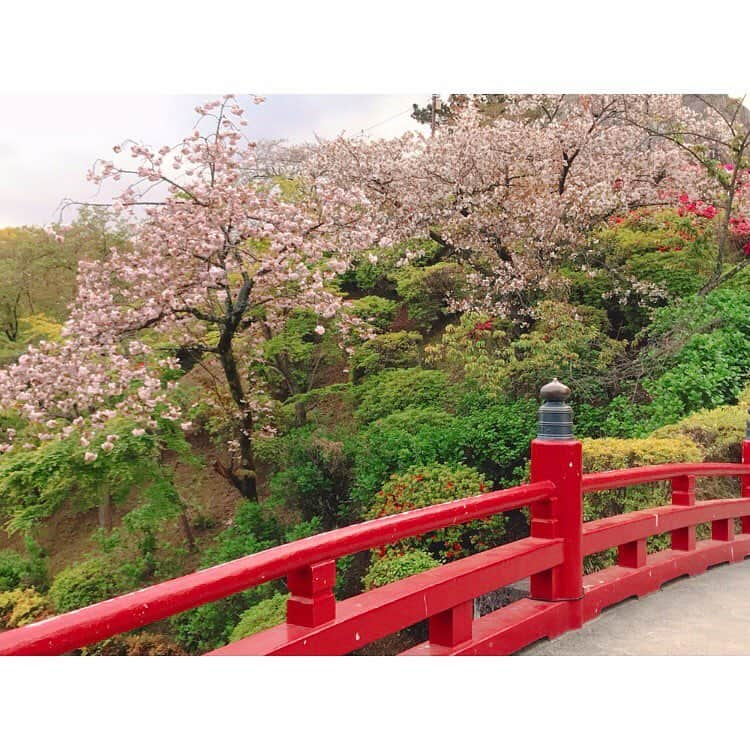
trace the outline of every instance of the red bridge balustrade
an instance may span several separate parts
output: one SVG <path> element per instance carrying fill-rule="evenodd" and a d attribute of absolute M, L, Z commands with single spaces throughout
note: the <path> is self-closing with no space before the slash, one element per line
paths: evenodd
<path fill-rule="evenodd" d="M 213 651 L 210 655 L 343 655 L 425 619 L 429 625 L 429 640 L 403 653 L 407 655 L 469 655 L 510 654 L 537 640 L 577 628 L 614 603 L 657 590 L 665 582 L 684 575 L 695 575 L 718 563 L 740 561 L 750 554 L 750 421 L 742 449 L 742 463 L 669 464 L 582 474 L 582 444 L 574 439 L 568 388 L 556 380 L 542 388 L 538 438 L 531 442 L 531 483 L 348 526 L 273 548 L 1 634 L 0 655 L 59 655 L 285 576 L 289 592 L 286 622 Z M 524 507 L 530 508 L 530 536 L 429 570 L 341 601 L 334 600 L 336 559 L 418 535 Z M 672 481 L 672 504 L 582 523 L 582 494 L 665 480 Z M 474 598 L 529 577 L 530 596 L 474 619 Z M 695 478 L 709 476 L 741 477 L 741 497 L 695 502 Z M 618 563 L 595 573 L 583 575 L 584 556 L 618 547 Z M 670 531 L 671 549 L 648 555 L 647 538 Z M 696 525 L 711 523 L 711 539 L 696 541 Z"/>

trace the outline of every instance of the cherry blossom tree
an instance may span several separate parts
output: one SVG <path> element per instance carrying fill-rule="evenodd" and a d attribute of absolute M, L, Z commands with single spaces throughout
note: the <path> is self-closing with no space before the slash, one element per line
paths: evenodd
<path fill-rule="evenodd" d="M 550 271 L 564 253 L 584 251 L 589 230 L 611 215 L 633 207 L 675 202 L 680 189 L 694 180 L 689 159 L 677 145 L 626 121 L 624 99 L 616 96 L 531 96 L 505 97 L 501 115 L 489 119 L 469 100 L 431 136 L 409 134 L 385 142 L 341 138 L 323 147 L 317 157 L 341 185 L 357 185 L 365 192 L 383 234 L 394 240 L 404 237 L 429 236 L 439 243 L 445 255 L 464 264 L 469 269 L 474 293 L 466 305 L 513 316 L 528 314 L 534 292 L 550 284 Z"/>
<path fill-rule="evenodd" d="M 126 183 L 113 208 L 137 227 L 132 247 L 112 248 L 105 259 L 80 263 L 78 294 L 59 344 L 43 343 L 0 374 L 0 398 L 4 407 L 20 408 L 27 419 L 42 426 L 37 437 L 44 440 L 75 429 L 98 428 L 110 418 L 123 412 L 153 428 L 154 408 L 173 420 L 181 418 L 160 373 L 177 365 L 173 356 L 159 356 L 159 349 L 145 333 L 156 332 L 161 349 L 188 348 L 217 361 L 221 377 L 216 391 L 207 393 L 217 407 L 226 409 L 234 432 L 229 443 L 231 459 L 224 473 L 246 497 L 257 498 L 253 441 L 269 410 L 269 398 L 250 365 L 263 355 L 262 343 L 275 335 L 291 312 L 306 308 L 318 316 L 317 335 L 333 324 L 345 331 L 357 321 L 347 318 L 339 296 L 328 286 L 332 277 L 346 268 L 348 250 L 377 241 L 359 190 L 342 189 L 323 175 L 310 173 L 298 176 L 294 201 L 284 199 L 279 188 L 260 178 L 256 145 L 243 139 L 244 111 L 232 95 L 197 108 L 200 119 L 193 133 L 176 146 L 154 149 L 129 141 L 114 147 L 116 159 L 99 162 L 88 176 L 95 182 Z"/>
<path fill-rule="evenodd" d="M 716 256 L 714 272 L 702 290 L 704 294 L 738 274 L 750 264 L 750 113 L 744 106 L 744 100 L 720 95 L 691 95 L 687 97 L 655 95 L 623 98 L 626 121 L 636 126 L 650 136 L 671 144 L 689 160 L 694 181 L 679 192 L 678 199 L 681 213 L 690 213 L 713 220 Z"/>

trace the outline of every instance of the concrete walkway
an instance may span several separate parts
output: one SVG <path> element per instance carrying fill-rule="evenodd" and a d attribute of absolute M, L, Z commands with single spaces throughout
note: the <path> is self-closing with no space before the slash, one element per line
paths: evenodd
<path fill-rule="evenodd" d="M 609 609 L 579 630 L 566 633 L 552 641 L 542 641 L 522 651 L 524 655 L 750 655 L 750 558 L 741 563 L 718 566 L 694 578 L 684 578 L 665 585 L 661 590 L 641 599 L 628 600 Z"/>

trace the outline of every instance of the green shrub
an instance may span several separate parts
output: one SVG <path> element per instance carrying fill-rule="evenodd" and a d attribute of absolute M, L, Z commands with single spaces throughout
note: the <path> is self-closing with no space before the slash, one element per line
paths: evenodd
<path fill-rule="evenodd" d="M 174 656 L 185 655 L 185 651 L 163 634 L 159 633 L 142 632 L 138 633 L 116 636 L 86 647 L 81 650 L 81 655 L 88 656 Z"/>
<path fill-rule="evenodd" d="M 698 446 L 687 438 L 677 439 L 666 438 L 628 439 L 602 438 L 604 439 L 583 439 L 583 468 L 586 473 L 665 463 L 697 462 L 701 460 L 701 452 Z M 658 482 L 637 486 L 585 494 L 584 499 L 584 522 L 670 503 L 671 490 L 668 482 Z M 616 550 L 609 550 L 585 558 L 585 571 L 590 572 L 612 564 L 616 561 Z M 653 538 L 649 540 L 649 551 L 663 548 L 667 541 L 662 538 Z"/>
<path fill-rule="evenodd" d="M 261 600 L 270 597 L 274 590 L 274 583 L 267 583 L 237 594 L 177 615 L 172 620 L 175 639 L 179 645 L 189 653 L 202 653 L 216 648 L 227 643 L 232 631 L 244 611 Z M 276 519 L 256 502 L 246 501 L 237 510 L 231 526 L 225 529 L 217 536 L 213 545 L 205 551 L 201 559 L 201 567 L 207 567 L 236 559 L 280 544 L 283 540 L 281 529 Z"/>
<path fill-rule="evenodd" d="M 368 518 L 378 518 L 480 494 L 488 490 L 484 477 L 474 469 L 459 465 L 430 464 L 414 466 L 401 474 L 394 474 L 373 499 L 367 513 Z M 390 548 L 402 552 L 422 548 L 438 560 L 449 561 L 499 544 L 504 530 L 504 516 L 497 515 L 490 518 L 434 531 L 416 538 L 405 539 L 381 549 L 381 554 Z"/>
<path fill-rule="evenodd" d="M 259 602 L 248 609 L 243 613 L 238 623 L 233 630 L 230 637 L 231 642 L 236 641 L 284 622 L 286 615 L 286 604 L 288 596 L 282 593 L 277 593 L 272 597 Z"/>
<path fill-rule="evenodd" d="M 686 440 L 697 445 L 701 452 L 701 460 L 712 462 L 727 462 L 736 463 L 741 461 L 741 447 L 745 432 L 748 415 L 745 406 L 724 406 L 710 410 L 702 410 L 683 419 L 678 423 L 661 428 L 652 433 L 652 438 L 665 439 Z"/>
<path fill-rule="evenodd" d="M 410 466 L 434 463 L 460 463 L 463 457 L 458 428 L 459 424 L 455 417 L 441 410 L 432 408 L 410 408 L 377 420 L 371 424 L 357 436 L 357 443 L 353 474 L 355 478 L 351 493 L 352 498 L 362 504 L 368 504 L 392 473 L 406 470 Z"/>
<path fill-rule="evenodd" d="M 693 412 L 735 402 L 750 377 L 750 292 L 746 289 L 728 289 L 720 288 L 703 297 L 698 295 L 658 311 L 648 331 L 649 347 L 643 358 L 644 369 L 652 375 L 641 383 L 650 397 L 644 421 L 649 431 L 671 423 Z"/>
<path fill-rule="evenodd" d="M 9 629 L 23 626 L 52 615 L 52 611 L 48 599 L 33 588 L 27 588 L 8 591 L 0 591 L 0 629 Z"/>
<path fill-rule="evenodd" d="M 399 306 L 398 302 L 382 297 L 369 295 L 354 301 L 351 306 L 351 312 L 357 317 L 368 323 L 377 331 L 384 334 L 389 328 L 396 316 Z"/>
<path fill-rule="evenodd" d="M 395 412 L 411 407 L 434 407 L 439 408 L 445 404 L 447 396 L 448 380 L 446 373 L 436 370 L 425 370 L 421 368 L 407 368 L 409 369 L 388 370 L 369 376 L 357 389 L 358 407 L 354 415 L 360 424 L 366 424 Z"/>
<path fill-rule="evenodd" d="M 419 345 L 422 340 L 422 336 L 414 332 L 399 332 L 382 334 L 364 343 L 355 350 L 351 360 L 351 374 L 353 382 L 358 383 L 366 376 L 390 368 L 400 368 L 413 367 L 420 364 L 420 356 Z"/>
<path fill-rule="evenodd" d="M 463 315 L 459 324 L 447 326 L 441 341 L 425 347 L 425 357 L 428 362 L 449 367 L 458 377 L 472 380 L 496 398 L 537 398 L 540 386 L 558 376 L 571 387 L 578 401 L 591 403 L 605 399 L 607 394 L 601 383 L 611 375 L 614 362 L 624 349 L 624 344 L 605 335 L 597 323 L 588 322 L 578 309 L 568 303 L 546 300 L 535 307 L 535 322 L 532 330 L 514 338 L 503 321 L 472 313 Z"/>
<path fill-rule="evenodd" d="M 24 556 L 12 550 L 0 550 L 0 591 L 29 587 L 42 588 L 46 586 L 48 577 L 45 557 L 43 552 L 30 537 L 26 543 L 28 555 Z"/>
<path fill-rule="evenodd" d="M 390 550 L 380 557 L 375 557 L 362 580 L 365 590 L 371 590 L 439 566 L 440 563 L 427 552 L 419 548 L 404 552 L 400 552 L 396 550 Z"/>
<path fill-rule="evenodd" d="M 523 466 L 529 456 L 530 442 L 536 434 L 538 402 L 531 399 L 520 399 L 512 402 L 495 402 L 488 400 L 464 416 L 457 418 L 459 440 L 466 463 L 477 468 L 489 476 L 494 483 L 506 483 L 511 480 L 517 468 Z"/>
<path fill-rule="evenodd" d="M 425 330 L 429 330 L 440 317 L 447 312 L 447 301 L 461 299 L 466 290 L 466 273 L 460 265 L 452 262 L 441 262 L 425 267 L 406 265 L 395 275 L 397 293 L 407 304 L 409 316 Z"/>
<path fill-rule="evenodd" d="M 206 549 L 201 560 L 202 568 L 230 561 L 283 543 L 282 534 L 278 520 L 257 502 L 246 500 L 238 506 L 231 524 L 217 535 L 212 546 Z"/>
<path fill-rule="evenodd" d="M 164 450 L 174 451 L 186 462 L 196 462 L 182 431 L 172 420 L 158 418 L 156 431 L 133 435 L 133 429 L 138 425 L 130 420 L 118 418 L 109 421 L 87 448 L 83 446 L 76 432 L 65 439 L 46 441 L 33 449 L 19 449 L 5 455 L 0 463 L 0 505 L 9 517 L 5 527 L 11 533 L 29 530 L 65 505 L 75 512 L 84 512 L 103 503 L 116 504 L 125 501 L 135 489 L 144 493 L 152 483 L 158 482 L 163 489 L 171 480 L 171 475 L 161 458 Z M 173 512 L 180 510 L 177 493 L 172 490 Z M 85 454 L 89 450 L 97 454 L 96 461 L 85 461 Z M 108 450 L 101 449 L 105 441 L 112 447 Z"/>
<path fill-rule="evenodd" d="M 351 522 L 348 505 L 352 465 L 352 448 L 349 441 L 323 429 L 309 425 L 302 428 L 292 430 L 279 441 L 283 444 L 283 468 L 272 476 L 270 482 L 272 500 L 283 506 L 298 509 L 305 520 L 319 519 L 324 528 L 332 528 L 343 523 Z"/>
<path fill-rule="evenodd" d="M 412 239 L 387 247 L 380 247 L 366 251 L 354 264 L 354 269 L 344 275 L 344 282 L 353 283 L 357 287 L 366 291 L 376 290 L 380 293 L 388 293 L 393 291 L 394 284 L 393 280 L 394 274 L 398 272 L 399 264 L 407 259 L 412 266 L 424 266 L 429 265 L 435 261 L 442 249 L 439 244 L 429 239 Z"/>
<path fill-rule="evenodd" d="M 93 557 L 64 569 L 55 576 L 49 590 L 49 598 L 57 612 L 62 613 L 82 608 L 125 592 L 132 582 L 126 581 L 121 574 L 108 560 L 98 557 Z"/>

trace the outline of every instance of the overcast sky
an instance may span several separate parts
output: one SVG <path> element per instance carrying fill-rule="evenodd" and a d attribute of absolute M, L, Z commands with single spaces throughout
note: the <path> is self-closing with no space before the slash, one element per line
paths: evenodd
<path fill-rule="evenodd" d="M 84 177 L 96 158 L 112 158 L 112 145 L 129 138 L 156 146 L 175 143 L 191 130 L 196 120 L 195 105 L 218 96 L 130 95 L 59 95 L 0 95 L 0 227 L 47 223 L 57 219 L 56 209 L 63 198 L 85 200 L 92 197 L 94 188 Z M 247 106 L 249 123 L 245 131 L 251 139 L 279 138 L 298 142 L 311 140 L 317 135 L 328 139 L 344 131 L 352 136 L 364 130 L 371 137 L 386 137 L 422 127 L 409 117 L 412 103 L 426 103 L 429 94 L 409 95 L 278 95 L 268 96 L 261 106 Z M 243 105 L 250 100 L 241 96 Z"/>

